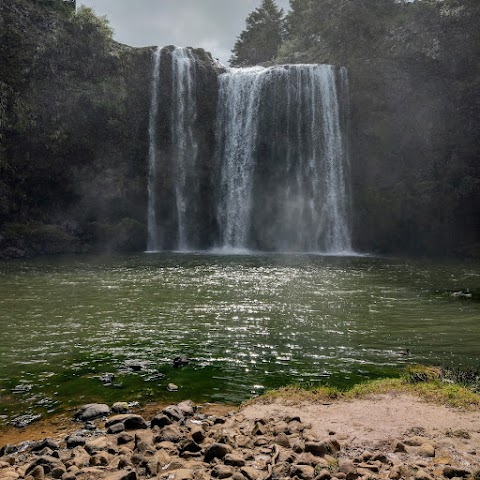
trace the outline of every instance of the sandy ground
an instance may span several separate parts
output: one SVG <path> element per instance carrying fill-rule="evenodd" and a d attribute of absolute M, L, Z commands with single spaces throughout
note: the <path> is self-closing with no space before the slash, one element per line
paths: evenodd
<path fill-rule="evenodd" d="M 435 457 L 441 462 L 448 463 L 453 460 L 456 464 L 475 469 L 480 467 L 480 411 L 469 411 L 430 404 L 413 396 L 392 394 L 373 396 L 369 398 L 350 401 L 334 401 L 328 404 L 303 404 L 292 406 L 277 404 L 248 406 L 241 411 L 247 418 L 299 416 L 303 422 L 311 423 L 313 431 L 321 438 L 333 435 L 352 452 L 352 456 L 360 454 L 366 450 L 392 452 L 393 441 L 409 442 L 412 438 L 423 438 L 437 449 Z M 417 452 L 415 447 L 407 447 L 407 453 L 398 454 L 399 460 L 409 455 L 414 457 Z"/>

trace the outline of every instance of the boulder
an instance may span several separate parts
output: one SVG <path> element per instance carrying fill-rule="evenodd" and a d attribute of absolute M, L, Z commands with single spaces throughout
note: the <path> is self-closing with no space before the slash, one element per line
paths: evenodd
<path fill-rule="evenodd" d="M 285 448 L 290 448 L 290 441 L 288 437 L 285 433 L 281 432 L 275 438 L 275 443 Z"/>
<path fill-rule="evenodd" d="M 425 457 L 431 457 L 431 458 L 435 457 L 435 447 L 428 443 L 423 443 L 419 448 L 418 453 L 420 456 Z"/>
<path fill-rule="evenodd" d="M 175 422 L 181 421 L 184 420 L 184 415 L 183 413 L 178 406 L 174 405 L 170 405 L 163 409 L 161 413 L 165 415 L 170 419 Z"/>
<path fill-rule="evenodd" d="M 42 451 L 43 449 L 48 448 L 53 451 L 54 450 L 59 450 L 59 448 L 58 444 L 51 439 L 47 438 L 43 440 L 34 444 L 31 449 L 34 452 Z"/>
<path fill-rule="evenodd" d="M 120 414 L 124 414 L 128 413 L 129 407 L 127 402 L 117 402 L 113 404 L 111 409 L 113 413 Z"/>
<path fill-rule="evenodd" d="M 88 404 L 83 406 L 75 413 L 74 418 L 77 420 L 86 422 L 87 421 L 107 416 L 110 414 L 110 409 L 108 405 L 95 403 L 93 404 Z"/>
<path fill-rule="evenodd" d="M 193 416 L 196 410 L 196 407 L 194 403 L 190 400 L 186 400 L 176 405 L 177 409 L 186 417 Z"/>
<path fill-rule="evenodd" d="M 167 416 L 164 414 L 159 414 L 154 417 L 150 423 L 152 429 L 156 426 L 162 428 L 165 426 L 170 425 L 173 423 L 171 419 Z"/>
<path fill-rule="evenodd" d="M 302 480 L 309 480 L 313 479 L 314 475 L 315 472 L 313 467 L 309 465 L 296 465 L 294 466 L 293 466 L 291 475 L 297 477 Z"/>
<path fill-rule="evenodd" d="M 453 477 L 464 478 L 471 476 L 471 472 L 467 470 L 460 467 L 456 467 L 448 465 L 443 468 L 443 475 L 447 478 L 455 478 Z"/>
<path fill-rule="evenodd" d="M 245 466 L 240 469 L 240 473 L 249 480 L 257 480 L 261 475 L 261 473 L 253 467 Z"/>
<path fill-rule="evenodd" d="M 306 442 L 305 445 L 305 452 L 310 453 L 314 454 L 313 455 L 322 457 L 328 453 L 328 449 L 326 444 L 323 442 Z"/>
<path fill-rule="evenodd" d="M 105 478 L 104 476 L 104 480 L 137 480 L 137 475 L 135 471 L 134 470 L 128 471 L 130 470 L 123 470 L 119 472 L 109 473 Z"/>
<path fill-rule="evenodd" d="M 38 467 L 42 467 L 43 472 L 48 475 L 54 468 L 59 467 L 63 467 L 62 462 L 57 458 L 49 456 L 43 456 L 38 458 L 32 463 L 28 466 L 25 472 L 25 475 L 29 475 Z M 37 469 L 37 473 L 41 470 Z"/>
<path fill-rule="evenodd" d="M 212 470 L 211 474 L 212 476 L 217 478 L 222 479 L 228 478 L 233 476 L 234 472 L 233 468 L 229 466 L 225 465 L 216 465 Z"/>
<path fill-rule="evenodd" d="M 231 447 L 228 446 L 224 444 L 218 443 L 213 443 L 210 447 L 209 446 L 205 452 L 205 461 L 206 463 L 210 463 L 214 458 L 218 458 L 222 459 L 226 456 L 225 455 L 231 452 Z"/>
<path fill-rule="evenodd" d="M 149 427 L 146 422 L 142 416 L 135 414 L 123 414 L 121 415 L 117 415 L 110 418 L 108 420 L 105 424 L 105 427 L 108 428 L 118 423 L 122 423 L 125 427 L 125 430 L 132 430 L 145 429 Z"/>
<path fill-rule="evenodd" d="M 224 456 L 224 460 L 223 458 L 225 464 L 228 465 L 236 467 L 241 467 L 245 465 L 246 463 L 243 457 L 237 454 L 232 453 L 228 453 Z"/>

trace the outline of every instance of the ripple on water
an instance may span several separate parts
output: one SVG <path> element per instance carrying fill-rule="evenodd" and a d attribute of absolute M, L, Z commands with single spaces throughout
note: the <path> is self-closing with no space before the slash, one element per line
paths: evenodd
<path fill-rule="evenodd" d="M 480 342 L 478 303 L 453 301 L 448 295 L 438 294 L 459 288 L 479 289 L 480 269 L 478 265 L 442 265 L 386 259 L 272 255 L 236 256 L 155 254 L 104 259 L 80 257 L 62 262 L 53 258 L 8 264 L 0 286 L 0 352 L 4 360 L 0 364 L 1 385 L 17 381 L 26 367 L 37 382 L 46 383 L 42 372 L 52 372 L 52 385 L 64 385 L 85 395 L 83 374 L 103 374 L 129 358 L 152 361 L 165 380 L 182 386 L 182 395 L 191 393 L 210 400 L 239 401 L 258 391 L 297 381 L 319 383 L 329 379 L 339 383 L 389 373 L 410 361 L 427 362 L 449 361 L 464 364 L 478 363 L 478 346 Z M 131 391 L 142 391 L 146 383 L 141 375 L 131 374 L 124 382 Z M 170 361 L 181 353 L 194 359 L 187 368 L 174 370 Z M 166 395 L 161 380 L 148 387 L 148 395 Z M 110 395 L 101 385 L 87 383 L 95 396 Z M 409 358 L 400 357 L 396 352 L 408 347 L 413 352 Z"/>

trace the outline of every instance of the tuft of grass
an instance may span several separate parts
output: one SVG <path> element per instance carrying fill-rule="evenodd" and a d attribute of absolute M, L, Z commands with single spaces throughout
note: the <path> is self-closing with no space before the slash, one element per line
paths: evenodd
<path fill-rule="evenodd" d="M 305 388 L 299 385 L 293 385 L 270 391 L 259 397 L 248 401 L 245 405 L 280 403 L 287 405 L 298 405 L 304 403 L 324 403 L 336 400 L 352 400 L 373 395 L 390 394 L 406 394 L 416 396 L 432 403 L 474 410 L 480 409 L 480 394 L 468 387 L 446 378 L 441 368 L 418 365 L 407 366 L 404 375 L 400 378 L 389 378 L 377 380 L 372 380 L 358 384 L 347 390 L 342 391 L 334 387 L 326 386 Z"/>
<path fill-rule="evenodd" d="M 443 376 L 442 368 L 434 366 L 416 365 L 408 365 L 405 370 L 403 377 L 407 383 L 412 383 L 412 384 L 429 382 L 441 380 Z"/>

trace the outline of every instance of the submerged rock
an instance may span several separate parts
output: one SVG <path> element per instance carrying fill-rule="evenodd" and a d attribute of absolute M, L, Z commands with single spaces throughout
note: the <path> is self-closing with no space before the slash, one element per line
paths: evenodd
<path fill-rule="evenodd" d="M 106 373 L 97 378 L 106 386 L 111 386 L 115 378 L 115 375 L 112 373 Z"/>
<path fill-rule="evenodd" d="M 175 368 L 179 368 L 187 365 L 190 363 L 190 359 L 189 361 L 188 357 L 182 355 L 182 356 L 175 357 L 173 360 L 173 367 Z"/>
<path fill-rule="evenodd" d="M 26 414 L 14 418 L 10 423 L 11 423 L 11 425 L 17 428 L 23 428 L 40 419 L 43 416 L 40 414 Z"/>

